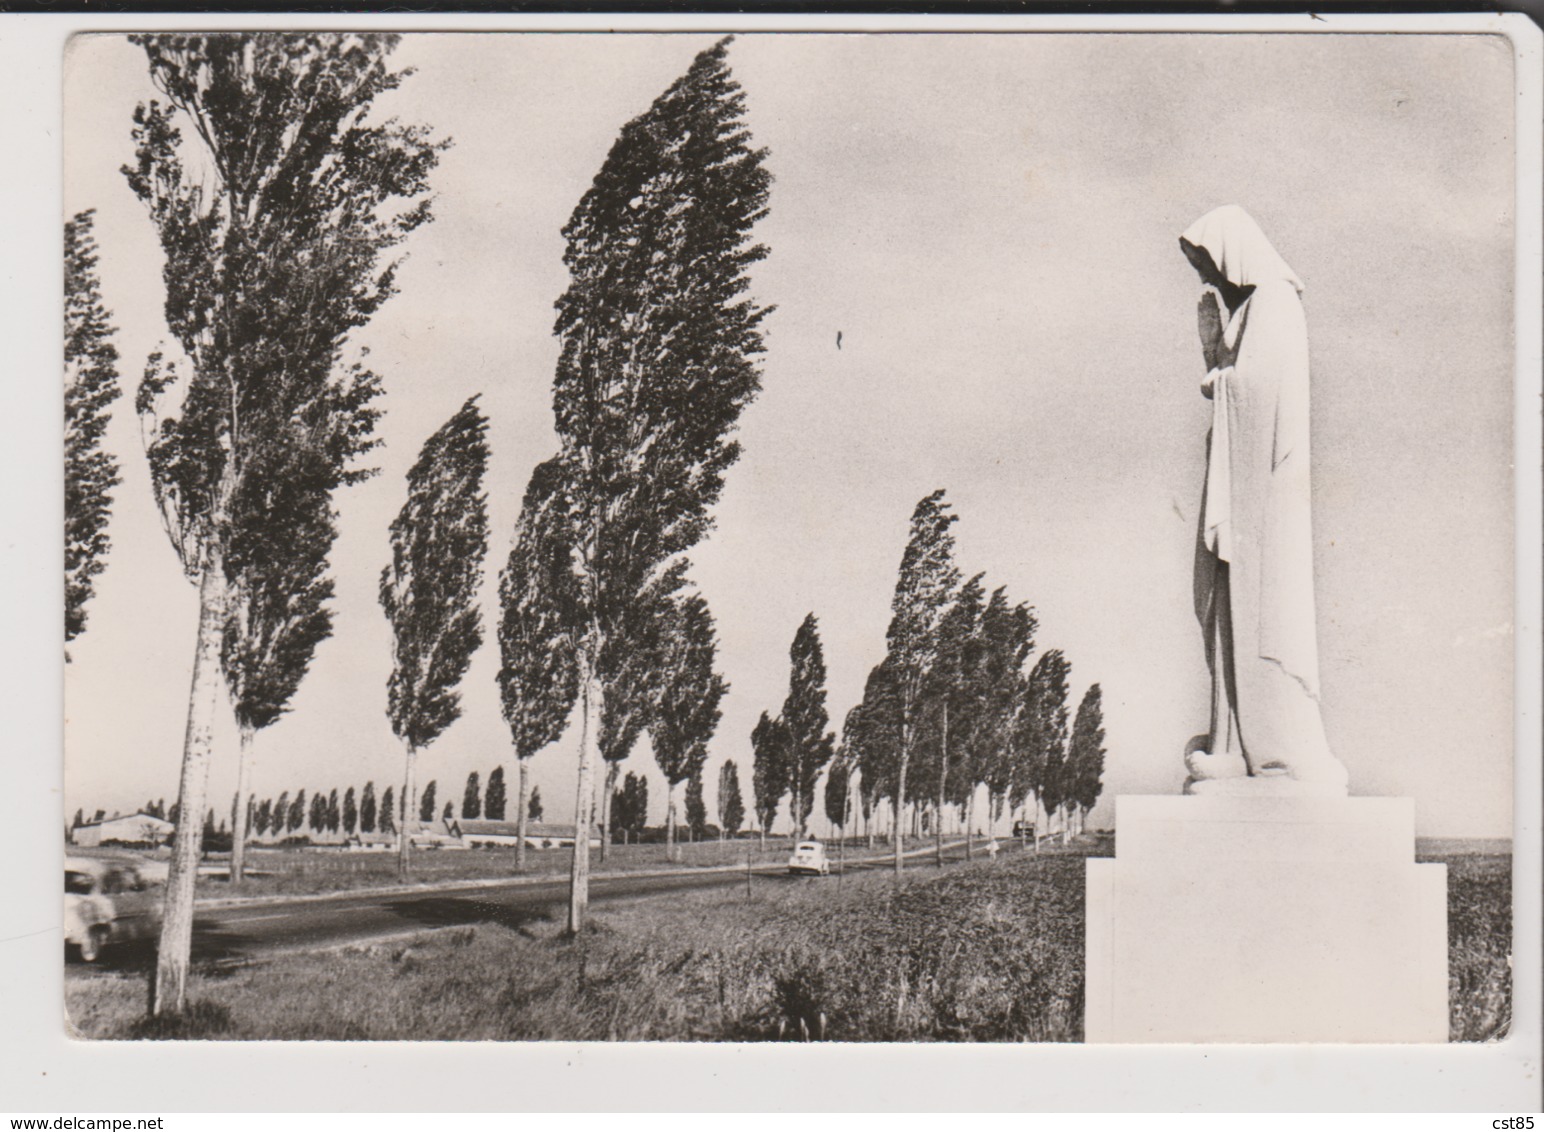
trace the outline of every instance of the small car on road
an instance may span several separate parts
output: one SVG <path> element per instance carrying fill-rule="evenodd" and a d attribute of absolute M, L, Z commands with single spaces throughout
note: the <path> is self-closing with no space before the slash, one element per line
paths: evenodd
<path fill-rule="evenodd" d="M 161 895 L 134 861 L 70 857 L 65 860 L 64 932 L 66 945 L 75 948 L 84 962 L 95 962 L 110 944 L 152 938 L 159 932 Z"/>
<path fill-rule="evenodd" d="M 830 865 L 825 853 L 825 846 L 817 841 L 804 841 L 797 844 L 788 861 L 788 872 L 792 875 L 804 874 L 822 876 L 829 875 Z"/>

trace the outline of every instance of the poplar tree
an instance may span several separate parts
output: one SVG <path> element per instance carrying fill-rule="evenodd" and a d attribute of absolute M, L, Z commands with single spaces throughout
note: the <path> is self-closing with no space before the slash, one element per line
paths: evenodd
<path fill-rule="evenodd" d="M 101 298 L 97 271 L 98 249 L 94 234 L 94 209 L 77 213 L 64 227 L 65 497 L 65 636 L 67 644 L 85 630 L 87 604 L 94 591 L 94 578 L 105 569 L 110 542 L 107 530 L 114 486 L 120 483 L 117 460 L 101 447 L 112 404 L 119 396 L 118 352 L 111 339 L 115 331 Z"/>
<path fill-rule="evenodd" d="M 380 34 L 174 34 L 131 36 L 146 53 L 152 81 L 165 100 L 141 104 L 134 113 L 135 161 L 123 170 L 131 188 L 147 207 L 164 250 L 165 316 L 182 356 L 153 355 L 136 397 L 156 501 L 187 578 L 197 586 L 199 611 L 178 801 L 182 813 L 204 809 L 221 652 L 242 563 L 231 549 L 243 513 L 261 514 L 261 500 L 288 488 L 295 477 L 317 477 L 307 490 L 327 494 L 360 474 L 350 461 L 370 445 L 377 377 L 358 364 L 344 364 L 346 341 L 396 290 L 392 249 L 431 215 L 424 196 L 441 148 L 423 127 L 393 121 L 366 122 L 375 99 L 397 88 L 405 77 L 384 63 L 398 39 Z M 180 1012 L 184 1006 L 199 839 L 196 822 L 178 827 L 168 879 L 152 1004 L 153 1013 Z"/>
<path fill-rule="evenodd" d="M 302 788 L 291 800 L 286 817 L 285 825 L 288 832 L 297 832 L 304 827 L 306 816 L 306 792 Z"/>
<path fill-rule="evenodd" d="M 660 699 L 649 728 L 656 761 L 667 782 L 666 856 L 674 858 L 676 826 L 675 787 L 699 776 L 708 754 L 707 748 L 722 715 L 719 705 L 729 686 L 714 669 L 717 646 L 714 621 L 705 599 L 697 593 L 674 601 L 661 635 L 659 659 Z"/>
<path fill-rule="evenodd" d="M 840 835 L 844 840 L 851 810 L 850 791 L 852 780 L 851 764 L 844 758 L 838 757 L 831 767 L 826 779 L 824 794 L 824 811 L 828 822 L 840 831 Z"/>
<path fill-rule="evenodd" d="M 866 681 L 863 699 L 844 719 L 842 744 L 857 765 L 860 778 L 860 800 L 866 800 L 871 812 L 882 800 L 896 798 L 900 727 L 894 667 L 888 657 L 871 671 Z M 872 846 L 873 831 L 871 826 L 869 839 Z"/>
<path fill-rule="evenodd" d="M 613 800 L 613 811 L 618 827 L 635 842 L 641 837 L 647 824 L 648 798 L 647 782 L 643 777 L 629 771 Z"/>
<path fill-rule="evenodd" d="M 1040 807 L 1045 808 L 1048 824 L 1060 810 L 1067 796 L 1065 789 L 1065 766 L 1068 713 L 1067 701 L 1069 666 L 1061 650 L 1053 649 L 1043 654 L 1032 669 L 1027 686 L 1023 720 L 1025 753 L 1032 790 Z"/>
<path fill-rule="evenodd" d="M 707 825 L 707 813 L 703 785 L 703 770 L 700 764 L 688 781 L 685 797 L 685 806 L 686 820 L 690 839 L 694 841 L 701 840 L 705 833 Z"/>
<path fill-rule="evenodd" d="M 1069 743 L 1069 801 L 1080 809 L 1080 830 L 1088 812 L 1096 803 L 1101 792 L 1105 755 L 1102 716 L 1102 690 L 1096 682 L 1087 689 L 1075 716 Z"/>
<path fill-rule="evenodd" d="M 424 789 L 419 801 L 418 814 L 418 821 L 427 824 L 434 820 L 437 784 L 436 780 L 431 780 Z M 409 792 L 405 788 L 403 798 L 409 798 Z"/>
<path fill-rule="evenodd" d="M 606 768 L 600 822 L 602 831 L 601 860 L 605 862 L 609 837 L 609 797 L 615 786 L 623 762 L 629 757 L 640 735 L 654 720 L 664 661 L 660 654 L 660 633 L 670 614 L 667 604 L 647 594 L 627 609 L 607 641 L 600 658 L 602 685 L 606 688 L 598 749 Z"/>
<path fill-rule="evenodd" d="M 377 802 L 373 780 L 366 783 L 361 794 L 359 809 L 359 829 L 361 833 L 372 833 L 376 831 L 377 825 Z"/>
<path fill-rule="evenodd" d="M 986 652 L 982 683 L 983 718 L 972 757 L 976 777 L 986 786 L 990 821 L 995 826 L 1014 793 L 1016 782 L 1022 779 L 1018 719 L 1024 700 L 1026 676 L 1023 668 L 1034 648 L 1038 622 L 1034 610 L 1024 603 L 1010 605 L 1005 589 L 999 587 L 991 596 L 983 613 L 982 628 Z"/>
<path fill-rule="evenodd" d="M 953 562 L 954 537 L 950 529 L 956 519 L 941 489 L 920 500 L 914 510 L 892 602 L 892 618 L 887 632 L 888 656 L 894 687 L 894 708 L 899 735 L 893 800 L 895 828 L 894 867 L 898 874 L 904 869 L 902 825 L 903 809 L 907 800 L 907 773 L 917 745 L 928 681 L 939 655 L 939 626 L 957 587 L 960 575 Z"/>
<path fill-rule="evenodd" d="M 816 618 L 812 612 L 804 619 L 796 633 L 790 649 L 790 689 L 780 717 L 787 730 L 787 751 L 791 813 L 796 841 L 805 837 L 808 819 L 813 810 L 816 783 L 834 753 L 835 736 L 827 727 L 829 718 L 826 707 L 826 671 Z"/>
<path fill-rule="evenodd" d="M 571 635 L 576 596 L 568 562 L 567 521 L 560 461 L 548 460 L 534 471 L 524 496 L 511 551 L 499 579 L 500 620 L 498 634 L 501 664 L 497 677 L 504 720 L 509 728 L 518 767 L 516 869 L 525 868 L 530 758 L 561 736 L 577 696 L 575 659 Z"/>
<path fill-rule="evenodd" d="M 351 837 L 355 832 L 358 822 L 358 810 L 354 788 L 350 785 L 343 796 L 341 819 L 343 832 Z"/>
<path fill-rule="evenodd" d="M 936 866 L 943 866 L 943 811 L 950 798 L 963 799 L 969 787 L 970 773 L 967 757 L 982 710 L 979 681 L 982 656 L 981 620 L 984 612 L 984 594 L 979 573 L 964 582 L 939 621 L 937 657 L 925 681 L 917 748 L 934 776 L 934 833 Z"/>
<path fill-rule="evenodd" d="M 469 773 L 463 796 L 461 815 L 464 819 L 479 819 L 482 815 L 482 805 L 480 777 L 476 770 Z"/>
<path fill-rule="evenodd" d="M 745 810 L 738 769 L 733 759 L 728 759 L 721 767 L 718 783 L 717 798 L 717 810 L 722 838 L 736 836 L 744 823 Z"/>
<path fill-rule="evenodd" d="M 539 787 L 534 787 L 531 793 L 527 807 L 530 821 L 542 821 L 544 814 L 544 810 Z"/>
<path fill-rule="evenodd" d="M 237 787 L 244 793 L 251 774 L 256 733 L 274 724 L 288 709 L 321 641 L 331 636 L 333 583 L 328 574 L 328 556 L 336 534 L 326 461 L 304 446 L 282 445 L 253 459 L 252 466 L 261 465 L 263 489 L 259 494 L 242 493 L 232 500 L 225 564 L 228 582 L 227 615 L 221 638 L 221 665 L 238 728 Z M 231 878 L 233 884 L 244 880 L 245 822 L 239 812 L 233 834 Z M 366 446 L 343 437 L 344 444 L 362 450 Z M 361 395 L 374 396 L 374 385 L 360 388 Z"/>
<path fill-rule="evenodd" d="M 755 358 L 764 351 L 760 325 L 768 310 L 746 297 L 748 268 L 767 253 L 750 239 L 750 229 L 765 213 L 771 179 L 744 123 L 745 100 L 726 63 L 727 39 L 700 53 L 686 72 L 621 133 L 563 231 L 571 283 L 557 304 L 560 353 L 553 394 L 576 597 L 573 640 L 582 718 L 574 819 L 581 830 L 590 827 L 606 704 L 605 655 L 630 611 L 668 600 L 684 583 L 687 552 L 707 534 L 726 473 L 741 453 L 729 436 L 761 383 Z M 578 837 L 571 869 L 568 931 L 581 929 L 588 903 L 589 839 Z"/>
<path fill-rule="evenodd" d="M 399 804 L 394 796 L 394 787 L 388 785 L 382 794 L 378 822 L 380 832 L 387 834 L 396 833 L 398 822 Z"/>
<path fill-rule="evenodd" d="M 753 801 L 760 834 L 760 848 L 765 850 L 767 837 L 782 801 L 788 790 L 790 756 L 788 731 L 781 718 L 771 718 L 764 710 L 751 736 L 753 755 Z"/>
<path fill-rule="evenodd" d="M 487 819 L 501 821 L 505 819 L 507 801 L 504 771 L 502 766 L 498 766 L 490 773 L 483 805 L 484 815 Z"/>
<path fill-rule="evenodd" d="M 393 629 L 393 669 L 388 686 L 390 724 L 405 748 L 404 799 L 413 797 L 417 752 L 432 743 L 460 714 L 460 695 L 456 690 L 483 638 L 477 596 L 487 547 L 487 516 L 482 484 L 487 462 L 487 422 L 473 397 L 427 440 L 408 477 L 408 498 L 391 528 L 392 559 L 382 572 L 379 598 Z M 411 870 L 411 838 L 405 826 L 399 835 L 399 871 L 404 878 Z"/>

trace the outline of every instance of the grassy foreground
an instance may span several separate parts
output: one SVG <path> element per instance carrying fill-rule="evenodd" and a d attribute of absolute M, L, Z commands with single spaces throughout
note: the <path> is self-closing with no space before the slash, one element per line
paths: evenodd
<path fill-rule="evenodd" d="M 1448 870 L 1448 910 L 1450 1041 L 1488 1041 L 1504 1039 L 1510 1027 L 1512 1015 L 1512 894 L 1510 854 L 1447 853 L 1435 848 L 1417 855 L 1420 860 L 1445 862 Z"/>
<path fill-rule="evenodd" d="M 602 904 L 579 940 L 561 936 L 561 912 L 516 928 L 488 924 L 444 930 L 416 940 L 289 957 L 228 971 L 194 973 L 186 1017 L 145 1022 L 143 975 L 92 975 L 66 980 L 66 1010 L 77 1034 L 93 1038 L 596 1040 L 766 1040 L 812 1038 L 853 1041 L 1078 1041 L 1082 1039 L 1084 852 L 1108 852 L 1108 841 L 951 867 L 942 874 L 919 863 L 899 883 L 883 871 L 797 882 L 758 877 L 750 892 L 738 887 Z M 1510 1018 L 1511 889 L 1509 855 L 1422 855 L 1449 866 L 1451 1039 L 1459 1042 L 1504 1037 Z"/>

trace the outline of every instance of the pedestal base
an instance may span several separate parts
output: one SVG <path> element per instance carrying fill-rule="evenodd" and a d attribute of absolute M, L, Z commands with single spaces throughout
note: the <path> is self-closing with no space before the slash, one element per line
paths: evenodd
<path fill-rule="evenodd" d="M 1085 1041 L 1094 1042 L 1442 1042 L 1448 1040 L 1446 866 L 1413 863 L 1413 801 L 1409 799 L 1197 796 L 1129 796 L 1116 799 L 1117 857 L 1087 862 Z"/>

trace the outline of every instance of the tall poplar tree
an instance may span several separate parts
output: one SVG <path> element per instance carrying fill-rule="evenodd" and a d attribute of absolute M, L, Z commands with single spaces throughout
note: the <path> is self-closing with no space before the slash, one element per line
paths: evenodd
<path fill-rule="evenodd" d="M 332 633 L 332 616 L 327 604 L 334 592 L 327 557 L 336 535 L 326 471 L 301 465 L 319 463 L 308 449 L 283 447 L 260 457 L 268 473 L 264 495 L 233 499 L 226 563 L 228 581 L 227 616 L 221 639 L 221 662 L 239 733 L 237 772 L 238 794 L 246 791 L 252 767 L 255 736 L 286 713 L 320 643 Z M 230 876 L 233 885 L 244 881 L 246 831 L 244 817 L 238 810 L 233 835 Z"/>
<path fill-rule="evenodd" d="M 483 806 L 484 816 L 490 820 L 501 821 L 505 819 L 507 804 L 507 796 L 503 766 L 496 766 L 489 775 Z"/>
<path fill-rule="evenodd" d="M 374 784 L 372 780 L 366 782 L 361 795 L 359 809 L 359 829 L 361 833 L 374 833 L 377 827 L 377 802 Z"/>
<path fill-rule="evenodd" d="M 378 824 L 380 832 L 389 834 L 397 832 L 400 803 L 394 796 L 394 787 L 388 785 L 382 794 L 381 799 Z"/>
<path fill-rule="evenodd" d="M 887 632 L 888 658 L 894 682 L 894 707 L 899 735 L 893 800 L 895 829 L 894 868 L 898 874 L 904 869 L 902 825 L 903 810 L 907 800 L 907 773 L 916 748 L 928 680 L 939 655 L 939 625 L 950 604 L 960 576 L 953 562 L 954 537 L 950 529 L 956 519 L 941 489 L 920 500 L 914 510 L 892 602 L 892 618 Z"/>
<path fill-rule="evenodd" d="M 1026 604 L 1010 605 L 1005 589 L 998 587 L 988 601 L 981 624 L 987 653 L 982 688 L 984 717 L 973 758 L 976 774 L 987 790 L 990 823 L 996 824 L 1015 793 L 1015 783 L 1021 780 L 1018 716 L 1024 701 L 1026 675 L 1023 668 L 1034 648 L 1038 622 L 1034 610 Z"/>
<path fill-rule="evenodd" d="M 966 755 L 972 748 L 984 705 L 980 680 L 984 650 L 981 623 L 984 612 L 984 594 L 979 573 L 965 581 L 938 622 L 937 657 L 923 685 L 924 694 L 918 731 L 918 753 L 925 755 L 934 779 L 934 820 L 935 864 L 942 868 L 944 861 L 944 809 L 951 797 L 963 798 L 972 784 Z"/>
<path fill-rule="evenodd" d="M 690 840 L 694 841 L 701 840 L 705 835 L 708 814 L 705 800 L 703 780 L 703 768 L 699 765 L 693 775 L 689 778 L 685 795 L 685 807 L 686 821 Z"/>
<path fill-rule="evenodd" d="M 760 847 L 765 850 L 767 837 L 789 785 L 790 745 L 786 726 L 780 718 L 771 718 L 764 710 L 752 733 L 753 767 L 752 779 L 753 799 L 760 837 Z"/>
<path fill-rule="evenodd" d="M 826 779 L 824 794 L 824 811 L 828 822 L 840 831 L 840 836 L 845 840 L 847 824 L 850 818 L 851 808 L 850 790 L 852 782 L 852 768 L 850 762 L 839 756 L 831 767 Z"/>
<path fill-rule="evenodd" d="M 477 598 L 487 544 L 486 499 L 481 489 L 487 461 L 487 422 L 473 397 L 428 439 L 408 476 L 408 499 L 391 527 L 392 558 L 381 575 L 380 600 L 393 630 L 393 668 L 388 685 L 390 722 L 405 751 L 403 798 L 413 798 L 417 754 L 460 716 L 460 696 L 456 689 L 483 637 Z M 411 837 L 406 822 L 399 834 L 399 872 L 406 878 L 411 868 Z"/>
<path fill-rule="evenodd" d="M 790 689 L 780 716 L 787 730 L 789 787 L 795 839 L 803 839 L 814 804 L 816 783 L 834 753 L 835 736 L 827 727 L 829 720 L 826 704 L 826 670 L 816 617 L 811 613 L 804 619 L 796 633 L 790 649 Z"/>
<path fill-rule="evenodd" d="M 717 810 L 722 838 L 736 836 L 744 823 L 745 810 L 738 768 L 733 760 L 729 759 L 721 766 L 717 794 Z"/>
<path fill-rule="evenodd" d="M 464 792 L 461 813 L 463 819 L 479 819 L 482 815 L 482 803 L 480 779 L 479 773 L 475 770 L 469 773 Z"/>
<path fill-rule="evenodd" d="M 296 475 L 320 477 L 311 489 L 326 494 L 359 474 L 350 461 L 370 444 L 377 379 L 361 366 L 344 364 L 346 341 L 396 290 L 392 250 L 431 214 L 424 196 L 441 148 L 422 126 L 368 120 L 375 99 L 397 88 L 406 75 L 385 65 L 397 37 L 377 34 L 176 34 L 131 36 L 146 53 L 152 81 L 165 100 L 141 104 L 134 113 L 135 161 L 123 171 L 158 229 L 164 254 L 165 317 L 182 357 L 153 356 L 136 397 L 157 504 L 187 578 L 198 586 L 199 613 L 179 790 L 180 812 L 204 810 L 220 656 L 240 563 L 230 559 L 235 522 Z M 184 1008 L 199 835 L 197 822 L 179 824 L 170 868 L 152 1001 L 153 1013 L 179 1012 Z"/>
<path fill-rule="evenodd" d="M 888 657 L 869 672 L 861 704 L 850 710 L 844 722 L 842 745 L 855 762 L 860 778 L 860 800 L 865 800 L 871 809 L 883 800 L 895 798 L 899 763 L 900 727 L 897 689 L 893 664 Z M 873 842 L 873 829 L 870 825 L 870 846 Z"/>
<path fill-rule="evenodd" d="M 110 418 L 110 407 L 120 394 L 117 350 L 111 340 L 115 331 L 101 298 L 97 271 L 98 249 L 94 234 L 94 209 L 77 213 L 64 228 L 65 496 L 65 642 L 73 641 L 86 627 L 86 606 L 94 590 L 94 579 L 104 568 L 110 542 L 107 530 L 113 487 L 120 483 L 117 460 L 100 446 Z"/>
<path fill-rule="evenodd" d="M 418 821 L 422 823 L 428 823 L 434 820 L 437 785 L 437 780 L 430 780 L 422 792 L 418 802 Z M 406 791 L 402 797 L 408 798 Z"/>
<path fill-rule="evenodd" d="M 729 685 L 714 669 L 717 647 L 714 621 L 705 599 L 697 593 L 675 600 L 662 632 L 659 659 L 660 699 L 649 728 L 655 757 L 667 783 L 667 811 L 666 834 L 667 856 L 675 856 L 676 826 L 675 787 L 699 776 L 708 754 L 707 748 L 722 715 L 719 705 Z"/>
<path fill-rule="evenodd" d="M 501 661 L 498 677 L 502 712 L 508 726 L 518 766 L 516 869 L 523 869 L 525 862 L 530 758 L 561 736 L 573 707 L 577 693 L 572 631 L 577 599 L 568 561 L 567 520 L 560 461 L 550 460 L 535 468 L 524 496 L 511 551 L 499 579 L 500 623 L 498 633 Z"/>
<path fill-rule="evenodd" d="M 1095 805 L 1102 790 L 1102 778 L 1105 757 L 1102 715 L 1102 690 L 1096 682 L 1088 688 L 1079 705 L 1072 728 L 1068 752 L 1069 775 L 1068 801 L 1080 810 L 1080 830 L 1088 811 Z"/>
<path fill-rule="evenodd" d="M 727 66 L 727 39 L 700 53 L 686 72 L 621 133 L 563 231 L 571 284 L 557 303 L 560 356 L 553 390 L 577 598 L 573 638 L 582 718 L 574 818 L 581 829 L 590 827 L 606 695 L 604 656 L 631 610 L 670 598 L 686 577 L 684 555 L 711 529 L 711 509 L 741 449 L 729 438 L 741 412 L 760 388 L 756 357 L 764 351 L 760 325 L 768 310 L 747 297 L 748 269 L 767 252 L 751 241 L 750 229 L 765 213 L 771 179 L 744 123 L 745 99 Z M 581 929 L 588 902 L 589 840 L 579 837 L 572 863 L 568 931 Z"/>
<path fill-rule="evenodd" d="M 1049 824 L 1060 810 L 1065 798 L 1065 767 L 1068 715 L 1067 695 L 1070 667 L 1061 650 L 1053 649 L 1043 654 L 1033 667 L 1026 687 L 1025 708 L 1021 722 L 1024 733 L 1023 746 L 1031 789 L 1036 797 L 1037 806 L 1044 808 Z"/>
<path fill-rule="evenodd" d="M 343 832 L 352 838 L 358 822 L 358 810 L 354 788 L 350 785 L 343 796 L 341 817 Z"/>

